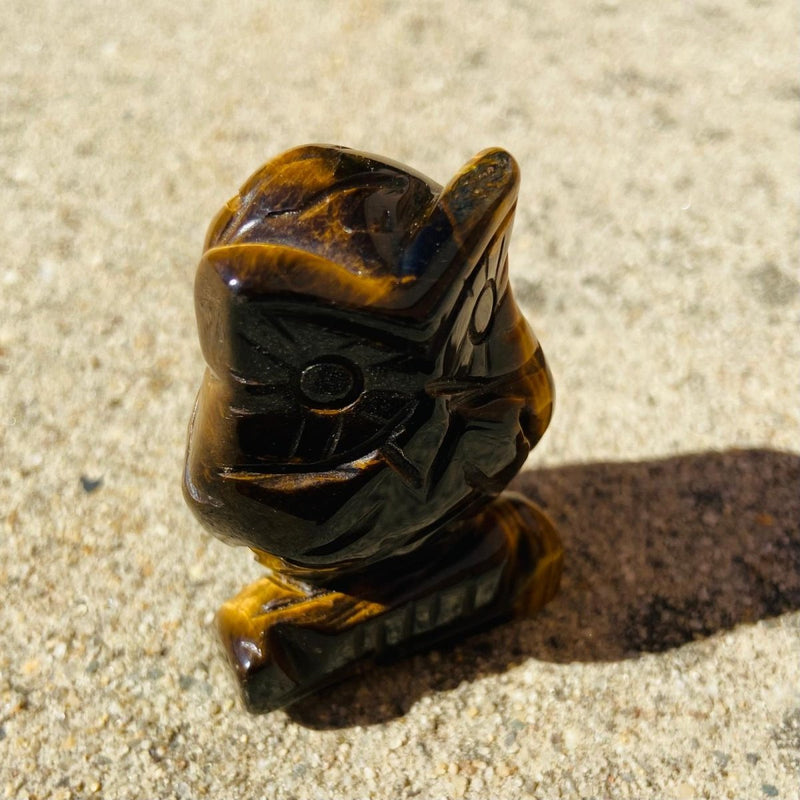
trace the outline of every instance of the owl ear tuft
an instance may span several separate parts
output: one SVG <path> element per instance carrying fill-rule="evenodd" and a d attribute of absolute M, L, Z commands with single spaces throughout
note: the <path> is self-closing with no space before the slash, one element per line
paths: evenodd
<path fill-rule="evenodd" d="M 436 282 L 458 261 L 459 268 L 470 269 L 481 256 L 489 242 L 514 208 L 519 188 L 519 168 L 513 157 L 504 149 L 492 148 L 479 153 L 465 165 L 443 189 L 429 215 L 404 250 L 399 275 L 412 275 Z"/>

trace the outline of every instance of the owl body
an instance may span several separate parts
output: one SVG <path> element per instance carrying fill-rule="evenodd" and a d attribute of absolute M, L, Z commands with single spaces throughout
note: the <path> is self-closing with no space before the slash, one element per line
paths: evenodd
<path fill-rule="evenodd" d="M 474 514 L 507 485 L 547 427 L 552 410 L 553 384 L 539 345 L 515 303 L 508 280 L 507 250 L 519 179 L 514 159 L 502 150 L 483 151 L 443 187 L 391 161 L 339 147 L 309 146 L 290 151 L 256 172 L 211 224 L 195 286 L 198 323 L 207 368 L 191 421 L 183 489 L 190 507 L 208 529 L 224 540 L 252 547 L 286 574 L 327 578 L 360 572 L 388 559 L 423 551 L 454 528 L 451 523 Z"/>

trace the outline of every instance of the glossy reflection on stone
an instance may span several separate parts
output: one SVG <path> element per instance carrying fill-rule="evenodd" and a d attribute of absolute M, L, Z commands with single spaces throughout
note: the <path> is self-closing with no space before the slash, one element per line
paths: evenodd
<path fill-rule="evenodd" d="M 263 711 L 286 705 L 350 673 L 362 661 L 409 652 L 543 606 L 556 592 L 562 564 L 558 537 L 545 515 L 525 498 L 502 491 L 546 429 L 552 412 L 553 386 L 541 349 L 514 301 L 508 278 L 508 243 L 518 191 L 519 171 L 511 155 L 497 148 L 479 153 L 444 188 L 399 164 L 342 147 L 308 145 L 285 153 L 256 172 L 210 224 L 194 292 L 200 338 L 207 367 L 190 425 L 184 480 L 185 499 L 206 529 L 228 542 L 250 546 L 269 572 L 223 606 L 217 617 L 220 633 L 250 710 Z"/>

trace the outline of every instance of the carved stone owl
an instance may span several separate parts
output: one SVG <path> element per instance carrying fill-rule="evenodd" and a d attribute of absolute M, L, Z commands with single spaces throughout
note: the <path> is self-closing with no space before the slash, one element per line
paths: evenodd
<path fill-rule="evenodd" d="M 552 415 L 553 385 L 541 349 L 515 303 L 509 283 L 507 250 L 520 181 L 516 163 L 506 151 L 491 148 L 473 157 L 444 188 L 398 163 L 342 147 L 314 145 L 296 148 L 267 163 L 247 181 L 211 224 L 196 279 L 196 314 L 207 368 L 191 421 L 184 479 L 185 499 L 204 525 L 223 540 L 250 546 L 286 575 L 314 576 L 321 582 L 364 570 L 376 562 L 422 549 L 453 521 L 473 515 L 507 485 L 543 433 Z"/>

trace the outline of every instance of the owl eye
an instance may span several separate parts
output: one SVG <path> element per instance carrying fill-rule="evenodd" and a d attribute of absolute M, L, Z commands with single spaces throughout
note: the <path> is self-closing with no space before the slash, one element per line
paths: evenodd
<path fill-rule="evenodd" d="M 302 401 L 310 407 L 321 409 L 341 409 L 355 401 L 361 393 L 363 386 L 363 377 L 359 368 L 347 359 L 330 356 L 319 358 L 305 367 L 300 375 L 299 389 Z"/>
<path fill-rule="evenodd" d="M 472 314 L 469 329 L 470 337 L 473 344 L 478 344 L 485 340 L 490 331 L 494 315 L 497 297 L 497 292 L 494 279 L 489 279 L 484 286 L 479 295 Z"/>

